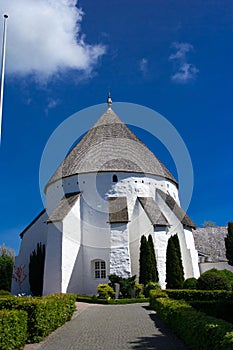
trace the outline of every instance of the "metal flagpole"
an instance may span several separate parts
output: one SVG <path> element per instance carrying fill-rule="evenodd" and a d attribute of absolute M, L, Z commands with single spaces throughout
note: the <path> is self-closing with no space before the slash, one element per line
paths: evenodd
<path fill-rule="evenodd" d="M 5 65 L 6 47 L 6 35 L 7 23 L 8 15 L 6 14 L 4 14 L 4 22 L 3 33 L 2 52 L 1 71 L 1 78 L 0 97 L 0 144 L 1 142 L 2 123 L 3 99 L 4 81 L 5 69 Z"/>

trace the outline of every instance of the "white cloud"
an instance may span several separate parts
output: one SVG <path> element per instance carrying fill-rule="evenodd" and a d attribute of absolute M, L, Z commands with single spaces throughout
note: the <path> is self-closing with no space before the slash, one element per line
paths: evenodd
<path fill-rule="evenodd" d="M 191 80 L 192 80 L 196 79 L 197 75 L 197 74 L 199 71 L 196 67 L 191 64 L 187 63 L 182 64 L 179 69 L 174 75 L 172 75 L 171 79 L 176 82 L 181 83 L 185 83 Z"/>
<path fill-rule="evenodd" d="M 33 74 L 39 77 L 46 78 L 50 77 L 67 69 L 74 69 L 90 74 L 97 61 L 106 51 L 104 46 L 100 44 L 91 45 L 86 43 L 80 27 L 83 15 L 82 10 L 76 7 L 77 0 L 9 0 L 6 5 L 0 4 L 0 13 L 8 13 L 9 17 L 8 21 L 7 42 L 7 58 L 6 65 L 8 73 L 23 75 Z"/>
<path fill-rule="evenodd" d="M 193 50 L 193 46 L 189 43 L 182 43 L 174 42 L 171 46 L 177 50 L 175 54 L 171 54 L 169 58 L 170 60 L 179 59 L 177 60 L 182 60 L 186 59 L 186 54 L 191 51 Z"/>
<path fill-rule="evenodd" d="M 193 46 L 189 43 L 183 43 L 173 42 L 172 46 L 176 51 L 176 52 L 170 55 L 169 60 L 174 61 L 176 70 L 174 74 L 171 76 L 171 80 L 177 83 L 182 83 L 184 84 L 196 79 L 199 71 L 194 64 L 189 63 L 187 57 L 187 55 L 189 52 L 194 50 Z"/>
<path fill-rule="evenodd" d="M 58 106 L 61 102 L 59 99 L 48 98 L 47 103 L 47 107 L 46 105 L 45 112 L 47 116 L 49 114 L 49 110 L 50 110 Z"/>
<path fill-rule="evenodd" d="M 148 60 L 146 58 L 142 58 L 139 63 L 139 67 L 140 71 L 144 74 L 146 74 L 148 70 Z"/>

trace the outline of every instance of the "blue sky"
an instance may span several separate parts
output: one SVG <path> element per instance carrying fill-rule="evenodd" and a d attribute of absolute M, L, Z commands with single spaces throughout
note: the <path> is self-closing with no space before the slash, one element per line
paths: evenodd
<path fill-rule="evenodd" d="M 43 150 L 52 132 L 68 117 L 81 109 L 105 102 L 107 93 L 110 88 L 113 101 L 130 102 L 148 107 L 160 113 L 171 122 L 183 139 L 190 153 L 194 171 L 194 187 L 192 200 L 188 212 L 199 227 L 206 220 L 214 221 L 218 225 L 226 225 L 228 221 L 233 220 L 233 158 L 232 154 L 233 66 L 233 0 L 197 0 L 155 1 L 121 0 L 103 1 L 80 0 L 76 6 L 76 0 L 20 0 L 0 0 L 0 13 L 9 13 L 2 139 L 0 150 L 1 168 L 0 176 L 1 200 L 0 244 L 4 243 L 17 251 L 20 243 L 19 234 L 43 208 L 39 186 L 39 166 Z M 170 156 L 164 147 L 153 142 L 146 132 L 134 130 L 174 174 L 175 168 Z M 1 18 L 0 27 L 2 37 L 3 18 Z"/>

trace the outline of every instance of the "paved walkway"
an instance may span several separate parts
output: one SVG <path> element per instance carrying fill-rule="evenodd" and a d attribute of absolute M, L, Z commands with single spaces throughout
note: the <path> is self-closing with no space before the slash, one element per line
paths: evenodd
<path fill-rule="evenodd" d="M 122 305 L 94 305 L 82 303 L 78 303 L 79 310 L 74 319 L 58 329 L 47 337 L 44 341 L 38 344 L 25 346 L 25 350 L 32 350 L 34 349 L 43 350 L 113 350 L 140 349 L 144 350 L 148 349 L 161 350 L 187 350 L 183 343 L 159 320 L 154 311 L 150 310 L 147 303 Z"/>

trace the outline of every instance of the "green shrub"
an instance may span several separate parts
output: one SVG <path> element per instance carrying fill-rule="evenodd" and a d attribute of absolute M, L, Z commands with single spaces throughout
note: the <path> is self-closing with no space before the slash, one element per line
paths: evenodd
<path fill-rule="evenodd" d="M 189 278 L 185 280 L 183 285 L 183 289 L 195 289 L 193 290 L 197 289 L 197 279 L 193 277 L 191 278 Z"/>
<path fill-rule="evenodd" d="M 171 298 L 174 299 L 178 300 L 182 299 L 186 301 L 205 300 L 231 300 L 233 297 L 233 293 L 230 291 L 223 291 L 209 290 L 211 291 L 203 290 L 166 290 L 167 295 Z"/>
<path fill-rule="evenodd" d="M 145 296 L 148 297 L 150 296 L 150 291 L 153 290 L 161 290 L 161 287 L 159 283 L 157 282 L 149 282 L 145 287 Z"/>
<path fill-rule="evenodd" d="M 8 291 L 4 290 L 0 290 L 0 297 L 5 296 L 9 296 L 12 294 Z"/>
<path fill-rule="evenodd" d="M 224 343 L 230 340 L 225 338 L 229 333 L 233 331 L 233 325 L 220 319 L 208 316 L 203 313 L 196 311 L 192 306 L 181 300 L 174 300 L 167 298 L 158 298 L 153 300 L 153 304 L 150 305 L 156 310 L 159 317 L 164 320 L 183 341 L 193 350 L 226 350 Z M 232 345 L 228 349 L 233 349 Z"/>
<path fill-rule="evenodd" d="M 101 299 L 110 299 L 115 297 L 115 293 L 112 287 L 107 284 L 99 284 L 97 288 L 98 296 Z"/>
<path fill-rule="evenodd" d="M 223 349 L 226 350 L 232 350 L 233 346 L 233 332 L 227 332 L 223 339 L 222 344 L 221 344 Z"/>
<path fill-rule="evenodd" d="M 143 287 L 141 284 L 137 283 L 135 283 L 135 298 L 144 298 L 144 294 L 142 293 Z"/>
<path fill-rule="evenodd" d="M 21 297 L 20 298 L 16 297 L 0 298 L 0 309 L 4 308 L 10 310 L 14 309 L 19 310 L 23 310 L 27 312 L 28 316 L 28 326 L 27 324 L 28 332 L 28 342 L 38 342 L 57 328 L 62 325 L 67 321 L 70 320 L 75 309 L 76 295 L 70 294 L 53 294 L 43 298 Z"/>
<path fill-rule="evenodd" d="M 197 287 L 198 289 L 203 290 L 232 290 L 231 285 L 227 277 L 216 272 L 219 270 L 213 271 L 209 270 L 205 272 L 198 278 Z"/>
<path fill-rule="evenodd" d="M 207 314 L 207 315 L 223 319 L 228 322 L 229 322 L 233 323 L 233 301 L 229 300 L 216 300 L 200 301 L 196 300 L 198 301 L 191 301 L 189 302 L 191 306 L 192 306 L 199 311 L 201 311 Z"/>
<path fill-rule="evenodd" d="M 230 272 L 232 271 L 226 269 L 222 270 L 219 270 L 214 268 L 209 270 L 208 271 L 208 272 L 212 272 L 218 275 L 219 276 L 225 276 L 227 278 L 231 285 L 231 290 L 233 286 L 233 272 Z"/>
<path fill-rule="evenodd" d="M 25 311 L 11 310 L 1 310 L 0 313 L 0 350 L 16 350 L 23 349 L 26 342 L 27 336 L 27 314 Z"/>

